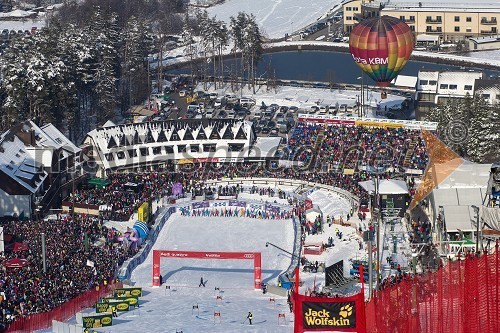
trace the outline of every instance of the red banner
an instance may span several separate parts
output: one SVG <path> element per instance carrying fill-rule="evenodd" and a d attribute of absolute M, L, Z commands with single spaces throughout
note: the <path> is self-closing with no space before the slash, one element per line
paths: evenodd
<path fill-rule="evenodd" d="M 304 204 L 304 206 L 306 211 L 313 208 L 313 205 L 312 200 L 309 199 L 305 199 Z"/>
<path fill-rule="evenodd" d="M 179 251 L 157 250 L 153 250 L 153 286 L 160 286 L 160 258 L 184 258 L 207 259 L 226 259 L 249 260 L 254 260 L 254 289 L 261 289 L 261 252 L 211 252 L 189 251 Z"/>

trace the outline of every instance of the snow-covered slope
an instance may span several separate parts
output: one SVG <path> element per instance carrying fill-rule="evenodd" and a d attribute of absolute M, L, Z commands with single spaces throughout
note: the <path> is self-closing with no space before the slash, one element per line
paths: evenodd
<path fill-rule="evenodd" d="M 217 16 L 218 19 L 229 23 L 231 16 L 237 17 L 238 12 L 243 12 L 254 14 L 260 27 L 264 34 L 271 38 L 277 38 L 282 37 L 287 33 L 298 30 L 316 21 L 342 2 L 339 0 L 312 0 L 308 1 L 300 0 L 227 0 L 222 4 L 209 8 L 208 11 L 211 16 Z"/>

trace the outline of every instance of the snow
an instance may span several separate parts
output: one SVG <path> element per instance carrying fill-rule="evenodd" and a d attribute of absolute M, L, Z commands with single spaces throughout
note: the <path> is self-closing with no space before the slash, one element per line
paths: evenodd
<path fill-rule="evenodd" d="M 345 200 L 335 193 L 323 190 L 315 190 L 307 197 L 313 201 L 313 203 L 318 205 L 322 212 L 324 217 L 328 216 L 338 218 L 342 215 L 344 219 L 351 208 L 350 204 Z"/>
<path fill-rule="evenodd" d="M 271 38 L 275 38 L 284 37 L 287 33 L 289 34 L 317 21 L 319 18 L 324 18 L 326 14 L 336 8 L 340 7 L 341 0 L 312 0 L 308 1 L 298 0 L 227 0 L 222 4 L 212 7 L 207 10 L 210 16 L 217 16 L 217 19 L 222 20 L 229 24 L 231 16 L 236 16 L 238 12 L 243 12 L 254 14 L 261 30 L 264 34 Z"/>
<path fill-rule="evenodd" d="M 290 312 L 285 298 L 253 289 L 253 261 L 173 258 L 161 260 L 161 272 L 165 283 L 160 287 L 152 287 L 152 251 L 146 260 L 133 271 L 130 279 L 135 287 L 143 287 L 139 308 L 126 312 L 119 312 L 111 327 L 93 330 L 100 332 L 138 332 L 147 327 L 148 332 L 241 332 L 293 332 L 293 316 Z M 291 220 L 266 220 L 245 218 L 205 217 L 187 217 L 174 213 L 160 232 L 152 249 L 206 251 L 245 251 L 262 253 L 262 278 L 265 283 L 276 284 L 278 275 L 287 269 L 291 261 L 290 255 L 265 244 L 269 242 L 291 252 L 295 236 Z M 343 241 L 335 240 L 335 246 L 327 250 L 320 256 L 308 256 L 309 260 L 332 264 L 342 259 L 359 258 L 366 254 L 360 250 L 354 228 L 335 225 L 330 227 L 326 224 L 324 233 L 306 237 L 307 242 L 327 242 L 328 237 L 334 237 L 336 227 L 344 233 Z M 325 213 L 346 215 L 350 204 L 336 195 L 325 190 L 316 190 L 309 196 Z M 304 284 L 300 289 L 301 293 L 324 284 L 324 273 L 301 273 L 300 277 Z M 284 205 L 286 200 L 255 194 L 242 193 L 238 198 L 250 201 L 275 201 Z M 248 311 L 252 311 L 254 318 L 253 326 L 242 324 Z M 286 313 L 286 324 L 278 322 L 278 313 Z M 221 322 L 214 323 L 214 312 L 221 312 Z M 197 287 L 201 276 L 207 281 L 207 287 Z M 352 293 L 359 291 L 359 285 L 350 288 Z M 278 187 L 284 190 L 293 190 L 294 186 Z M 193 314 L 193 305 L 199 305 L 199 315 L 196 308 Z M 84 313 L 91 313 L 93 309 L 84 309 Z M 222 296 L 222 301 L 215 300 L 217 295 Z M 76 319 L 72 318 L 68 323 L 75 324 Z M 270 302 L 269 298 L 274 298 L 276 302 Z M 345 271 L 350 267 L 348 261 Z M 170 290 L 165 289 L 166 285 L 170 286 Z"/>
<path fill-rule="evenodd" d="M 31 31 L 32 27 L 37 27 L 37 29 L 41 29 L 41 28 L 45 27 L 46 23 L 45 19 L 31 19 L 27 20 L 20 20 L 10 21 L 8 20 L 4 21 L 0 21 L 0 30 L 8 29 L 10 32 L 10 30 L 14 30 L 16 31 L 21 30 L 25 31 L 26 30 Z"/>

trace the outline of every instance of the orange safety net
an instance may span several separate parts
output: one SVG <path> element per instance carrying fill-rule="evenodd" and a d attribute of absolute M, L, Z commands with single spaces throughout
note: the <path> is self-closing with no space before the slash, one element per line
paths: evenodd
<path fill-rule="evenodd" d="M 422 200 L 428 195 L 443 181 L 465 161 L 456 153 L 448 147 L 430 132 L 422 128 L 421 132 L 427 147 L 429 158 L 429 163 L 418 188 L 409 206 L 409 210 L 411 210 Z"/>
<path fill-rule="evenodd" d="M 435 272 L 424 273 L 413 278 L 404 279 L 379 291 L 366 306 L 366 317 L 367 333 L 383 333 L 387 332 L 410 333 L 475 333 L 500 332 L 500 257 L 498 244 L 495 253 L 479 257 L 469 256 L 464 260 L 453 262 Z"/>

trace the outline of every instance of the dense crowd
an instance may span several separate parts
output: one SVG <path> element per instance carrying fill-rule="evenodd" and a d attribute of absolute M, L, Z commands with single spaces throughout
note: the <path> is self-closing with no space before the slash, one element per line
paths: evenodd
<path fill-rule="evenodd" d="M 157 200 L 172 193 L 172 187 L 179 179 L 181 183 L 185 178 L 175 173 L 165 172 L 161 173 L 157 172 L 135 174 L 114 174 L 109 177 L 110 184 L 104 188 L 82 189 L 78 189 L 71 193 L 67 201 L 92 205 L 105 205 L 112 206 L 111 220 L 128 220 L 132 213 L 144 202 L 150 200 Z M 142 185 L 138 189 L 134 189 L 130 184 L 138 184 Z M 185 189 L 188 185 L 183 183 Z"/>
<path fill-rule="evenodd" d="M 180 166 L 176 170 L 172 164 L 164 170 L 135 174 L 113 174 L 108 177 L 110 184 L 104 188 L 80 188 L 71 193 L 67 201 L 85 204 L 111 206 L 110 220 L 126 220 L 143 202 L 171 196 L 174 184 L 181 183 L 184 192 L 198 195 L 210 193 L 226 196 L 236 196 L 244 189 L 239 186 L 223 186 L 211 187 L 204 184 L 203 180 L 240 177 L 255 177 L 297 179 L 339 187 L 363 199 L 369 195 L 359 186 L 358 182 L 370 179 L 376 171 L 381 178 L 404 174 L 404 168 L 423 170 L 428 162 L 423 138 L 416 131 L 399 128 L 392 129 L 351 126 L 331 126 L 323 127 L 299 123 L 288 142 L 285 158 L 303 162 L 301 167 L 283 167 L 274 162 L 225 164 L 209 163 Z M 45 311 L 54 308 L 79 294 L 113 278 L 117 269 L 126 258 L 133 254 L 109 240 L 109 230 L 103 227 L 101 219 L 76 215 L 74 222 L 70 216 L 60 217 L 54 220 L 2 222 L 6 233 L 11 233 L 28 246 L 28 250 L 18 253 L 0 253 L 1 262 L 20 255 L 31 263 L 25 267 L 13 269 L 2 267 L 3 274 L 0 278 L 0 324 L 12 322 L 17 316 Z M 262 212 L 248 210 L 215 210 L 200 209 L 187 213 L 202 216 L 226 215 L 231 214 L 268 218 Z M 304 211 L 299 210 L 294 212 L 299 218 L 303 235 L 321 232 L 323 221 L 321 217 L 314 221 L 306 221 Z M 429 226 L 417 220 L 413 227 L 415 239 L 424 240 L 428 236 Z M 40 235 L 43 231 L 47 238 L 47 272 L 43 273 L 41 267 L 41 244 Z M 275 196 L 275 189 L 252 187 L 245 190 L 262 195 Z M 84 234 L 88 235 L 90 245 L 85 252 Z M 99 239 L 104 239 L 104 243 L 99 246 L 92 245 Z M 87 260 L 95 263 L 95 269 L 87 265 Z M 278 196 L 285 199 L 285 193 L 278 190 Z M 316 142 L 321 133 L 323 138 L 320 144 Z M 412 179 L 408 181 L 412 190 Z M 141 185 L 135 188 L 129 184 Z M 352 169 L 347 174 L 344 169 Z M 282 218 L 289 217 L 286 212 Z"/>
<path fill-rule="evenodd" d="M 183 216 L 204 217 L 244 217 L 260 219 L 270 219 L 274 220 L 289 219 L 292 217 L 292 212 L 285 210 L 269 210 L 253 208 L 239 207 L 230 207 L 214 208 L 216 207 L 205 208 L 191 209 L 191 207 L 179 207 L 180 214 Z"/>
<path fill-rule="evenodd" d="M 0 263 L 13 258 L 22 258 L 28 260 L 28 264 L 21 268 L 11 268 L 1 265 L 2 273 L 0 280 L 0 324 L 8 324 L 18 317 L 50 310 L 64 303 L 82 293 L 113 279 L 118 268 L 129 256 L 122 247 L 107 241 L 108 235 L 108 229 L 104 227 L 98 218 L 76 215 L 74 220 L 69 216 L 65 216 L 38 221 L 29 220 L 23 221 L 6 221 L 1 223 L 5 234 L 13 234 L 15 240 L 27 245 L 28 250 L 17 252 L 7 251 L 0 254 Z M 45 233 L 46 253 L 46 273 L 43 272 L 41 250 L 42 246 L 41 233 Z M 93 245 L 98 241 L 102 242 L 101 246 Z M 93 263 L 94 267 L 87 265 L 88 261 Z"/>

